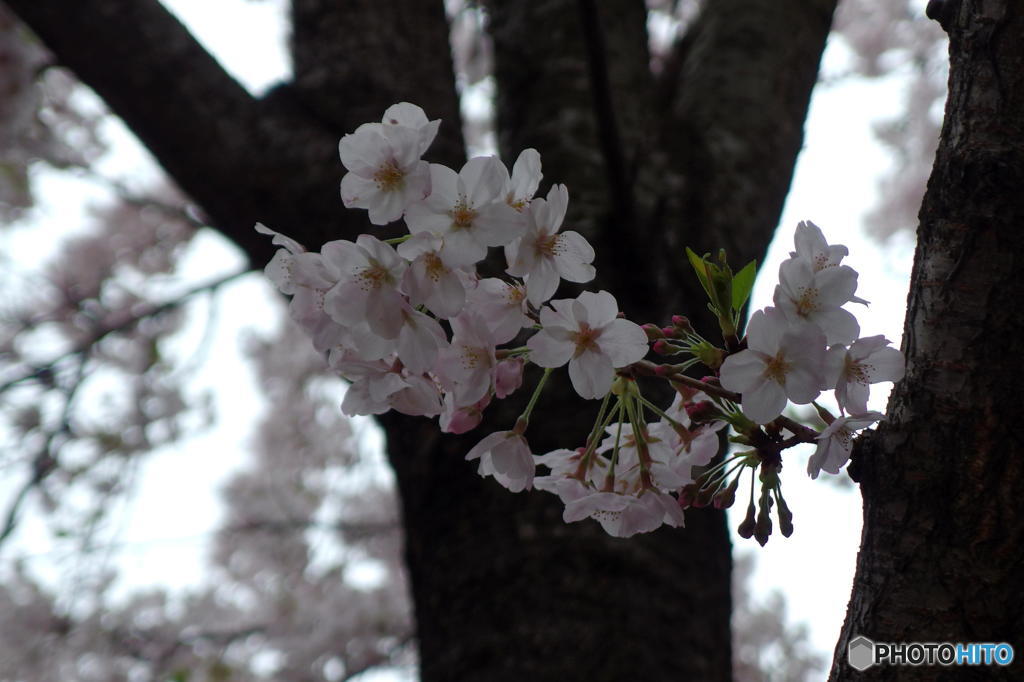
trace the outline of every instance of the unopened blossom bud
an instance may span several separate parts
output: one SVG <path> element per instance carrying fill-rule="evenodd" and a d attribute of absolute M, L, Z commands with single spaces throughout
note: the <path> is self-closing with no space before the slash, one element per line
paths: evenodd
<path fill-rule="evenodd" d="M 673 315 L 671 319 L 674 328 L 679 332 L 685 334 L 691 334 L 695 332 L 688 318 L 680 315 Z"/>
<path fill-rule="evenodd" d="M 697 494 L 699 491 L 699 487 L 695 482 L 684 486 L 680 491 L 678 495 L 678 500 L 680 507 L 685 508 L 692 506 Z"/>
<path fill-rule="evenodd" d="M 768 513 L 768 505 L 762 502 L 757 517 L 756 523 L 754 529 L 754 534 L 755 538 L 762 547 L 766 544 L 772 532 L 772 523 Z"/>
<path fill-rule="evenodd" d="M 710 401 L 704 401 L 685 403 L 684 409 L 692 422 L 699 424 L 708 423 L 721 418 L 721 413 L 715 405 Z"/>
<path fill-rule="evenodd" d="M 679 346 L 668 343 L 665 339 L 660 339 L 655 341 L 652 347 L 655 352 L 662 355 L 672 355 L 684 352 L 686 350 Z"/>
<path fill-rule="evenodd" d="M 736 476 L 730 484 L 726 488 L 722 489 L 714 495 L 713 502 L 713 506 L 717 509 L 722 510 L 730 507 L 734 504 L 740 477 Z"/>
<path fill-rule="evenodd" d="M 737 529 L 737 533 L 743 538 L 748 539 L 753 536 L 755 528 L 755 507 L 752 499 L 748 506 L 746 516 Z"/>
<path fill-rule="evenodd" d="M 651 323 L 640 325 L 650 341 L 654 341 L 665 338 L 665 335 L 660 327 Z"/>
<path fill-rule="evenodd" d="M 680 338 L 681 336 L 678 330 L 671 326 L 667 326 L 660 329 L 662 333 L 666 338 Z"/>
<path fill-rule="evenodd" d="M 709 486 L 699 491 L 693 504 L 694 507 L 701 508 L 705 507 L 711 504 L 713 498 L 717 490 L 717 486 Z"/>
<path fill-rule="evenodd" d="M 784 537 L 790 537 L 792 534 L 794 529 L 792 521 L 793 517 L 792 513 L 783 499 L 779 496 L 778 501 L 778 514 L 780 526 L 780 531 Z"/>

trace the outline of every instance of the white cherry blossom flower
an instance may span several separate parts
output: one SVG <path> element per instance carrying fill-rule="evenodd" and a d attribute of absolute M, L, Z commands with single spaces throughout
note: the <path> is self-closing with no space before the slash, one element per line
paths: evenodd
<path fill-rule="evenodd" d="M 884 418 L 883 414 L 873 411 L 857 415 L 842 416 L 834 420 L 817 438 L 818 444 L 815 452 L 808 460 L 808 473 L 812 479 L 816 479 L 822 470 L 832 474 L 838 474 L 843 465 L 848 461 L 852 450 L 852 440 L 855 432 L 863 429 Z"/>
<path fill-rule="evenodd" d="M 753 313 L 747 327 L 748 349 L 727 357 L 721 368 L 720 375 L 722 386 L 728 390 L 742 393 L 742 412 L 756 423 L 765 424 L 779 416 L 787 404 L 787 398 L 798 404 L 810 403 L 819 395 L 826 353 L 824 333 L 814 324 L 800 322 L 792 324 L 775 308 L 768 308 Z"/>
<path fill-rule="evenodd" d="M 774 292 L 774 304 L 791 321 L 804 321 L 816 324 L 824 331 L 829 344 L 848 344 L 856 338 L 859 332 L 859 325 L 855 317 L 840 306 L 854 299 L 857 283 L 858 273 L 848 266 L 843 265 L 828 267 L 816 272 L 811 262 L 802 258 L 791 258 L 780 264 L 779 283 Z"/>
<path fill-rule="evenodd" d="M 534 461 L 525 437 L 514 431 L 500 431 L 488 435 L 466 454 L 466 460 L 481 459 L 478 472 L 483 476 L 490 475 L 513 493 L 532 488 L 535 469 Z"/>
<path fill-rule="evenodd" d="M 903 377 L 905 370 L 905 360 L 900 350 L 888 346 L 891 342 L 881 335 L 859 338 L 848 349 L 842 346 L 834 346 L 829 351 L 828 360 L 830 381 L 825 388 L 834 388 L 837 401 L 843 410 L 854 414 L 865 413 L 870 390 L 868 385 L 885 381 L 899 381 Z"/>
<path fill-rule="evenodd" d="M 487 247 L 504 245 L 523 234 L 526 226 L 524 218 L 504 200 L 503 192 L 508 181 L 508 171 L 496 157 L 477 157 L 469 160 L 458 174 L 448 167 L 437 164 L 430 164 L 431 192 L 426 199 L 409 207 L 404 217 L 412 234 L 427 231 L 444 237 L 443 253 L 446 263 L 454 265 L 471 265 L 486 257 Z"/>
<path fill-rule="evenodd" d="M 516 337 L 523 328 L 531 326 L 533 321 L 527 316 L 527 304 L 525 287 L 495 278 L 488 278 L 479 281 L 478 285 L 467 293 L 468 300 L 474 311 L 478 313 L 488 326 L 497 344 L 506 343 Z"/>
<path fill-rule="evenodd" d="M 429 164 L 421 159 L 425 134 L 420 129 L 394 124 L 366 123 L 342 138 L 339 144 L 339 153 L 343 164 L 348 171 L 341 181 L 341 195 L 346 208 L 367 208 L 370 222 L 377 225 L 383 225 L 398 219 L 409 206 L 429 195 L 431 191 L 431 180 Z"/>
<path fill-rule="evenodd" d="M 402 102 L 390 106 L 384 113 L 381 122 L 384 126 L 402 126 L 416 131 L 418 135 L 418 152 L 421 156 L 429 147 L 436 136 L 440 123 L 440 119 L 429 121 L 423 109 L 416 105 L 406 102 Z"/>
<path fill-rule="evenodd" d="M 826 240 L 820 228 L 811 221 L 801 221 L 796 228 L 794 240 L 796 250 L 789 255 L 795 258 L 800 258 L 806 261 L 811 265 L 815 273 L 830 267 L 838 266 L 842 260 L 849 252 L 847 247 L 843 245 L 829 245 Z"/>
<path fill-rule="evenodd" d="M 541 309 L 542 330 L 529 339 L 530 360 L 542 367 L 549 368 L 560 367 L 568 362 L 570 378 L 574 388 L 581 397 L 590 399 L 601 398 L 610 390 L 616 368 L 624 367 L 643 358 L 649 349 L 646 333 L 637 324 L 617 317 L 618 307 L 614 297 L 606 291 L 595 292 L 583 292 L 575 299 L 561 299 L 550 302 L 552 307 Z"/>
<path fill-rule="evenodd" d="M 341 325 L 355 325 L 365 320 L 374 333 L 386 339 L 397 338 L 403 323 L 402 305 L 403 299 L 398 289 L 408 263 L 397 255 L 392 247 L 369 235 L 362 234 L 355 243 L 343 240 L 326 243 L 322 249 L 323 259 L 337 277 L 338 282 L 327 294 L 324 301 L 325 311 Z"/>
<path fill-rule="evenodd" d="M 412 236 L 406 241 L 398 246 L 397 251 L 400 256 L 411 262 L 405 273 L 402 287 L 414 305 L 423 305 L 440 318 L 447 319 L 458 314 L 465 304 L 466 290 L 458 269 L 446 263 L 441 251 L 443 240 L 439 236 L 429 232 L 422 232 Z"/>
<path fill-rule="evenodd" d="M 584 237 L 575 231 L 559 232 L 568 205 L 568 193 L 564 185 L 554 185 L 549 192 L 546 199 L 534 199 L 526 212 L 528 220 L 525 235 L 506 246 L 505 250 L 509 274 L 526 278 L 528 299 L 534 306 L 540 306 L 554 294 L 561 279 L 579 283 L 591 281 L 595 275 L 595 268 L 591 265 L 595 255 L 594 250 Z"/>
<path fill-rule="evenodd" d="M 453 334 L 450 346 L 442 350 L 436 366 L 436 372 L 443 387 L 454 394 L 455 406 L 462 407 L 475 403 L 489 393 L 494 383 L 497 362 L 495 355 L 496 345 L 490 332 L 483 320 L 476 313 L 465 311 L 451 320 Z"/>
<path fill-rule="evenodd" d="M 557 488 L 560 497 L 566 505 L 562 519 L 567 522 L 578 521 L 589 517 L 598 521 L 606 532 L 614 537 L 629 537 L 638 533 L 650 532 L 665 524 L 675 527 L 684 525 L 683 513 L 674 497 L 656 490 L 647 490 L 640 496 L 599 491 L 586 487 L 577 479 L 566 478 L 559 482 Z"/>

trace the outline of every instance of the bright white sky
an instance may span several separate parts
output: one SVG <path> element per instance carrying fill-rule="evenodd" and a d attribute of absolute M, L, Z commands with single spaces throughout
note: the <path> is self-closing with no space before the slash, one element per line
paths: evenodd
<path fill-rule="evenodd" d="M 206 541 L 220 516 L 219 486 L 244 463 L 254 417 L 263 408 L 251 374 L 240 353 L 245 333 L 271 330 L 275 320 L 255 318 L 251 313 L 263 300 L 271 310 L 270 288 L 255 274 L 223 290 L 219 298 L 217 320 L 205 365 L 218 370 L 200 373 L 194 390 L 215 389 L 218 425 L 214 431 L 150 456 L 137 474 L 138 490 L 125 504 L 116 554 L 125 589 L 151 584 L 192 585 L 202 581 Z M 912 253 L 908 238 L 883 248 L 863 235 L 859 227 L 864 213 L 873 206 L 878 176 L 889 164 L 888 158 L 871 134 L 871 121 L 895 113 L 902 94 L 899 80 L 845 82 L 840 86 L 819 89 L 814 96 L 804 149 L 776 239 L 755 292 L 754 307 L 768 305 L 778 265 L 792 247 L 792 230 L 800 219 L 810 219 L 820 225 L 831 243 L 845 243 L 852 253 L 846 261 L 861 272 L 859 295 L 873 302 L 868 312 L 857 311 L 863 335 L 882 333 L 899 345 Z M 860 496 L 853 489 L 841 490 L 823 480 L 810 481 L 804 472 L 808 453 L 785 455 L 784 493 L 795 515 L 795 535 L 790 539 L 774 536 L 765 549 L 737 537 L 733 539 L 739 551 L 755 553 L 759 561 L 755 579 L 759 589 L 779 588 L 786 596 L 791 620 L 808 622 L 814 645 L 830 658 L 849 596 L 861 524 Z M 256 92 L 288 74 L 283 0 L 256 2 L 244 0 L 162 0 L 242 83 Z M 40 250 L 40 243 L 52 243 L 66 226 L 80 224 L 87 204 L 99 197 L 97 188 L 52 172 L 39 176 L 43 192 L 62 197 L 61 202 L 44 207 L 34 224 L 8 237 L 4 248 Z M 236 268 L 241 261 L 231 248 L 212 236 L 197 239 L 188 262 L 189 281 L 206 281 Z M 118 152 L 106 162 L 105 171 L 152 177 L 152 162 L 119 126 L 113 128 Z M 28 554 L 54 558 L 41 521 L 28 518 L 18 535 L 18 545 Z M 200 345 L 206 317 L 203 303 L 197 309 L 196 321 L 174 343 L 183 354 Z M 846 59 L 841 47 L 831 46 L 825 56 L 826 70 L 839 71 Z M 871 407 L 884 411 L 884 391 L 877 391 Z M 736 528 L 746 508 L 740 503 L 729 524 Z"/>

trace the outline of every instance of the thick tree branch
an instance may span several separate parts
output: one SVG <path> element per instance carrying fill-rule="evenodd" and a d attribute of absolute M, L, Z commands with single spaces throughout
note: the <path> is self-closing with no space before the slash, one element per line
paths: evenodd
<path fill-rule="evenodd" d="M 761 257 L 778 222 L 803 138 L 803 127 L 836 0 L 717 0 L 707 3 L 680 45 L 675 68 L 667 72 L 675 77 L 662 132 L 668 154 L 665 171 L 676 178 L 677 192 L 659 198 L 665 204 L 662 215 L 665 264 L 669 279 L 678 281 L 688 277 L 686 259 L 678 256 L 687 245 L 702 253 L 725 246 L 733 263 L 740 264 Z"/>

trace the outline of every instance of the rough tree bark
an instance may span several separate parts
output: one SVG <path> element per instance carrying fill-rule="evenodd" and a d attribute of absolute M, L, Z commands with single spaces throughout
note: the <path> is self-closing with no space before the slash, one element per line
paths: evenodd
<path fill-rule="evenodd" d="M 499 134 L 506 161 L 527 145 L 541 151 L 547 182 L 566 182 L 572 195 L 568 224 L 587 235 L 598 251 L 599 287 L 611 289 L 632 319 L 658 321 L 671 311 L 702 315 L 702 304 L 680 256 L 684 244 L 701 250 L 726 245 L 735 264 L 762 255 L 777 222 L 802 140 L 802 125 L 836 0 L 717 0 L 709 2 L 661 75 L 651 74 L 642 0 L 492 0 L 486 3 L 495 44 Z M 480 436 L 441 437 L 431 422 L 390 415 L 382 419 L 402 501 L 424 680 L 730 679 L 730 546 L 722 515 L 688 512 L 686 529 L 622 541 L 606 537 L 593 523 L 563 525 L 557 505 L 542 494 L 513 495 L 475 474 L 463 455 Z M 351 238 L 367 227 L 360 212 L 341 210 L 336 139 L 396 101 L 409 100 L 446 120 L 431 159 L 458 166 L 463 153 L 442 3 L 293 0 L 294 79 L 256 100 L 233 82 L 156 0 L 8 0 L 55 54 L 122 116 L 183 189 L 207 212 L 213 225 L 238 244 L 258 268 L 273 250 L 250 230 L 259 219 L 315 248 L 328 239 Z M 582 440 L 595 408 L 578 404 L 564 382 L 556 382 L 540 404 L 546 431 L 529 434 L 538 452 Z M 496 410 L 484 427 L 508 428 L 519 406 L 513 402 Z"/>
<path fill-rule="evenodd" d="M 942 22 L 950 37 L 949 94 L 938 152 L 922 209 L 904 335 L 907 375 L 891 394 L 888 421 L 858 447 L 850 473 L 859 481 L 864 500 L 864 526 L 851 602 L 832 668 L 832 680 L 1022 679 L 1021 635 L 1024 631 L 1024 519 L 1019 502 L 1024 498 L 1024 444 L 1020 429 L 1020 388 L 1024 381 L 1021 346 L 1024 335 L 1022 257 L 1024 248 L 1024 7 L 1015 0 L 931 2 L 930 13 Z M 858 634 L 879 642 L 1011 642 L 1018 650 L 1012 667 L 951 668 L 873 667 L 861 675 L 846 664 L 846 646 Z"/>

